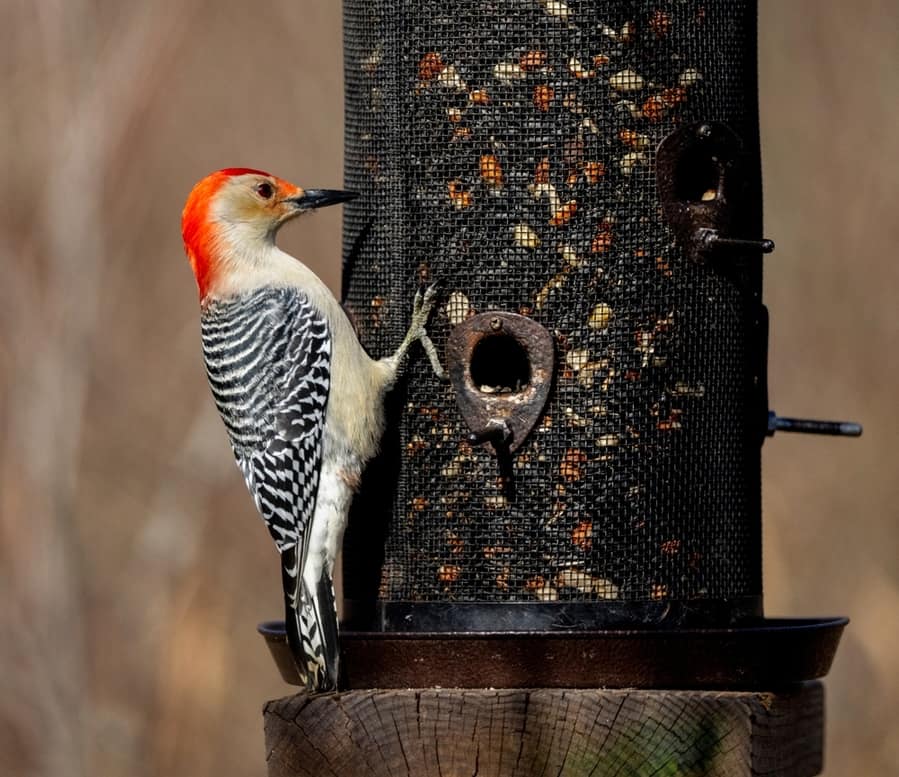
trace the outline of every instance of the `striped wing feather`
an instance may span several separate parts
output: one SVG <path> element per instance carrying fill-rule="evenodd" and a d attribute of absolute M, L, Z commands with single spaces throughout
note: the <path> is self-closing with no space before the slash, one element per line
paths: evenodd
<path fill-rule="evenodd" d="M 320 469 L 323 432 L 330 381 L 330 359 L 331 341 L 326 321 L 301 292 L 291 289 L 267 289 L 224 303 L 214 303 L 205 310 L 202 321 L 203 344 L 210 387 L 226 427 L 238 463 L 258 509 L 281 553 L 298 545 L 296 559 L 300 568 L 304 559 L 303 538 L 314 511 Z"/>

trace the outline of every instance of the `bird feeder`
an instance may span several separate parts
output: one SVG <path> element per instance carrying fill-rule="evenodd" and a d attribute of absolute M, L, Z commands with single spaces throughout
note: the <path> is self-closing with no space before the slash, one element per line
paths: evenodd
<path fill-rule="evenodd" d="M 344 663 L 349 687 L 452 686 L 760 687 L 826 673 L 843 621 L 771 621 L 762 616 L 760 454 L 766 435 L 791 423 L 769 412 L 767 392 L 767 312 L 761 301 L 763 255 L 774 248 L 762 231 L 754 0 L 445 0 L 439 3 L 344 0 L 346 87 L 346 187 L 362 194 L 345 208 L 345 305 L 367 350 L 376 356 L 392 351 L 408 326 L 409 301 L 420 284 L 441 283 L 441 302 L 428 328 L 451 378 L 439 381 L 418 353 L 393 396 L 381 455 L 369 468 L 352 514 L 344 546 Z M 815 428 L 855 434 L 855 426 Z"/>
<path fill-rule="evenodd" d="M 774 248 L 762 231 L 754 0 L 405 0 L 345 0 L 346 186 L 362 194 L 345 210 L 344 302 L 365 347 L 375 356 L 392 352 L 408 325 L 409 301 L 420 284 L 441 283 L 441 301 L 428 329 L 449 373 L 441 382 L 418 353 L 390 397 L 387 435 L 354 503 L 344 545 L 343 694 L 270 701 L 265 713 L 270 777 L 303 773 L 445 775 L 765 774 L 802 777 L 820 772 L 823 731 L 822 677 L 828 670 L 846 619 L 769 619 L 762 613 L 760 455 L 764 439 L 778 430 L 858 435 L 858 425 L 782 418 L 769 409 L 767 390 L 767 312 L 761 300 L 763 256 Z M 286 680 L 297 681 L 281 629 L 262 627 Z"/>

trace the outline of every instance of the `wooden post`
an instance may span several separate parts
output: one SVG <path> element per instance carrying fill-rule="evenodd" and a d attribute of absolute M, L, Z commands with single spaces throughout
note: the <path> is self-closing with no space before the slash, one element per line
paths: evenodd
<path fill-rule="evenodd" d="M 266 703 L 264 714 L 269 777 L 590 777 L 632 776 L 803 777 L 819 774 L 822 767 L 824 692 L 820 682 L 808 682 L 772 693 L 752 692 L 541 689 L 454 690 L 360 690 L 312 698 L 304 693 Z"/>

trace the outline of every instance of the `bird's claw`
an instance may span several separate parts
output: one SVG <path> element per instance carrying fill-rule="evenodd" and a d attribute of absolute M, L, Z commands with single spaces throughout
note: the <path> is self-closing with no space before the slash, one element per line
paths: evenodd
<path fill-rule="evenodd" d="M 419 286 L 413 302 L 413 318 L 417 317 L 423 314 L 424 320 L 426 320 L 432 309 L 439 291 L 438 283 L 434 283 L 426 286 L 424 285 Z"/>

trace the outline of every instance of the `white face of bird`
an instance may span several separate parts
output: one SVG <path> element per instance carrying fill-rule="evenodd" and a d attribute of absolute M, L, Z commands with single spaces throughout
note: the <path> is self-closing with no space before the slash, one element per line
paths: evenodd
<path fill-rule="evenodd" d="M 304 203 L 306 192 L 299 187 L 270 175 L 247 173 L 226 178 L 212 199 L 208 217 L 229 230 L 237 230 L 242 240 L 270 239 L 280 226 L 308 209 Z"/>
<path fill-rule="evenodd" d="M 182 233 L 187 254 L 196 276 L 201 298 L 205 299 L 218 277 L 248 264 L 254 266 L 265 261 L 274 244 L 275 234 L 284 223 L 309 210 L 354 199 L 355 194 L 337 190 L 306 190 L 280 178 L 261 171 L 244 168 L 229 168 L 209 175 L 196 185 L 189 196 L 182 217 Z"/>

